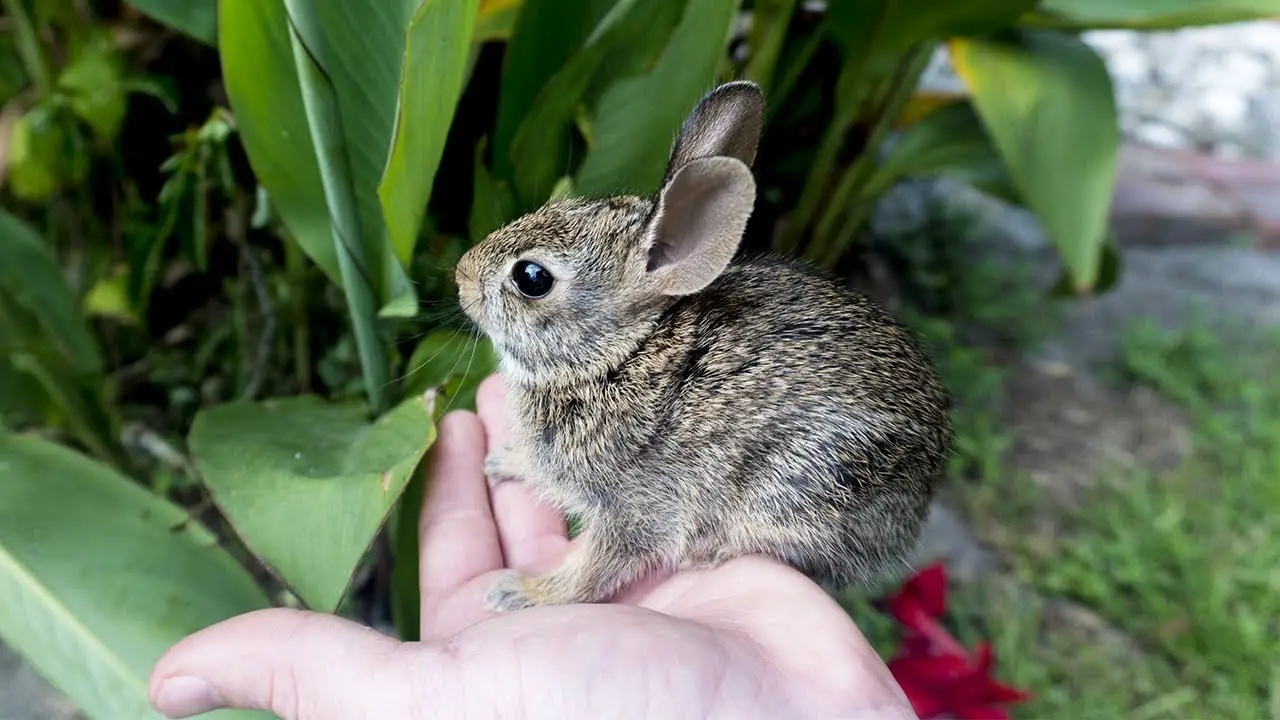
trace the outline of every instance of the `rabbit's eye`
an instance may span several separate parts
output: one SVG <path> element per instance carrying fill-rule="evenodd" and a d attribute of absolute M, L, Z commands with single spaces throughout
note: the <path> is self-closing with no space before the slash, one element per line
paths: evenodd
<path fill-rule="evenodd" d="M 525 297 L 534 299 L 543 297 L 549 293 L 554 283 L 554 277 L 546 268 L 534 262 L 522 260 L 516 263 L 512 270 L 512 281 L 517 290 Z"/>

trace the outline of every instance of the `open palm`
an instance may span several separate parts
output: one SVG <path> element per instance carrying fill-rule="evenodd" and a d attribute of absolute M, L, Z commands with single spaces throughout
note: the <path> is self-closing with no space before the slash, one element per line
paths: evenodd
<path fill-rule="evenodd" d="M 536 573 L 553 568 L 570 548 L 564 520 L 517 483 L 503 483 L 490 490 L 482 472 L 487 448 L 506 441 L 501 379 L 491 377 L 480 387 L 477 415 L 458 411 L 444 417 L 425 469 L 430 479 L 421 527 L 422 643 L 403 643 L 334 616 L 281 609 L 259 611 L 213 626 L 178 643 L 156 666 L 150 687 L 154 705 L 169 717 L 184 717 L 218 707 L 266 709 L 288 720 L 436 718 L 891 718 L 915 716 L 887 669 L 843 611 L 818 586 L 788 567 L 762 558 L 741 558 L 713 570 L 692 570 L 645 580 L 608 603 L 535 608 L 498 616 L 484 609 L 484 597 L 502 569 Z"/>

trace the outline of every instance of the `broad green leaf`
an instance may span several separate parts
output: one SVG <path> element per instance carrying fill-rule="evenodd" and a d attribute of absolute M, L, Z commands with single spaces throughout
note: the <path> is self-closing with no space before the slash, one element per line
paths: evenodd
<path fill-rule="evenodd" d="M 358 195 L 353 184 L 350 145 L 347 141 L 339 99 L 321 63 L 329 54 L 326 39 L 311 26 L 315 18 L 306 10 L 305 0 L 285 0 L 286 9 L 290 12 L 291 42 L 307 115 L 333 224 L 335 244 L 367 396 L 375 414 L 384 411 L 388 385 L 386 349 L 378 332 L 377 323 L 379 291 L 376 276 L 380 258 L 395 263 L 387 243 L 371 242 L 360 221 Z M 304 31 L 310 39 L 304 41 Z"/>
<path fill-rule="evenodd" d="M 341 209 L 330 207 L 298 73 L 285 3 L 281 0 L 222 0 L 219 5 L 219 42 L 224 81 L 244 146 L 259 182 L 269 192 L 281 218 L 295 240 L 333 281 L 346 289 L 334 242 L 359 243 L 365 257 L 358 271 L 373 290 L 380 306 L 416 307 L 416 301 L 402 302 L 404 295 L 414 296 L 404 269 L 391 250 L 377 190 L 390 149 L 404 48 L 404 31 L 417 2 L 402 0 L 371 5 L 325 0 L 298 3 L 308 17 L 294 19 L 300 31 L 306 30 L 307 51 L 315 61 L 330 58 L 316 69 L 331 87 L 342 136 L 320 138 L 325 147 L 343 152 L 353 202 L 359 218 L 359 237 L 336 237 L 331 215 Z"/>
<path fill-rule="evenodd" d="M 406 267 L 410 265 L 421 222 L 467 72 L 467 63 L 476 16 L 476 0 L 425 0 L 408 27 L 402 79 L 391 154 L 378 190 L 393 249 L 399 261 Z"/>
<path fill-rule="evenodd" d="M 1109 234 L 1103 246 L 1099 265 L 1098 278 L 1094 286 L 1088 289 L 1088 294 L 1095 297 L 1111 291 L 1117 286 L 1123 273 L 1123 260 L 1114 237 Z M 1048 293 L 1049 297 L 1054 298 L 1072 297 L 1078 294 L 1073 282 L 1073 278 L 1069 272 L 1063 271 Z"/>
<path fill-rule="evenodd" d="M 113 471 L 73 451 L 37 438 L 0 435 L 0 636 L 93 719 L 159 718 L 148 702 L 148 680 L 155 663 L 169 647 L 187 635 L 233 616 L 269 606 L 269 601 L 247 571 L 219 546 L 215 537 L 180 509 Z M 223 711 L 202 718 L 270 718 L 267 714 Z"/>
<path fill-rule="evenodd" d="M 473 243 L 478 242 L 490 233 L 512 219 L 515 214 L 515 200 L 506 183 L 495 179 L 483 162 L 484 141 L 477 145 L 473 182 L 472 205 L 469 218 L 468 233 Z"/>
<path fill-rule="evenodd" d="M 74 45 L 71 57 L 58 76 L 57 86 L 66 94 L 71 111 L 92 128 L 100 143 L 107 146 L 114 141 L 122 123 L 126 112 L 127 90 L 124 84 L 124 70 L 121 57 L 116 50 L 114 38 L 108 30 L 96 29 Z"/>
<path fill-rule="evenodd" d="M 838 2 L 830 4 L 829 27 L 844 49 L 848 62 L 857 63 L 861 77 L 876 76 L 891 70 L 908 50 L 916 46 L 954 36 L 980 35 L 1012 24 L 1024 13 L 1036 5 L 1036 0 L 970 0 L 966 3 L 949 0 L 873 0 L 869 2 Z"/>
<path fill-rule="evenodd" d="M 259 403 L 232 403 L 201 411 L 194 422 L 188 439 L 194 462 L 215 502 L 249 548 L 270 567 L 313 609 L 331 612 L 338 607 L 355 570 L 436 434 L 430 409 L 421 397 L 411 398 L 371 423 L 367 420 L 365 405 L 353 403 L 331 404 L 311 395 Z"/>
<path fill-rule="evenodd" d="M 497 40 L 508 40 L 512 34 L 522 7 L 521 0 L 480 0 L 477 19 L 473 35 L 473 40 L 478 43 Z"/>
<path fill-rule="evenodd" d="M 281 0 L 221 0 L 218 6 L 220 55 L 224 82 L 241 141 L 258 182 L 265 188 L 280 218 L 294 240 L 337 286 L 343 285 L 323 183 L 293 59 L 287 17 Z"/>
<path fill-rule="evenodd" d="M 9 142 L 5 183 L 15 196 L 34 204 L 46 203 L 55 191 L 83 182 L 88 173 L 90 150 L 75 126 L 75 117 L 55 97 L 41 102 L 24 115 L 15 120 Z"/>
<path fill-rule="evenodd" d="M 157 21 L 210 45 L 216 44 L 218 27 L 218 0 L 128 0 L 130 4 Z"/>
<path fill-rule="evenodd" d="M 369 274 L 382 307 L 397 301 L 399 307 L 416 307 L 416 301 L 407 306 L 402 303 L 403 296 L 417 298 L 402 266 L 392 249 L 378 191 L 392 148 L 406 44 L 406 29 L 421 4 L 440 0 L 385 0 L 374 3 L 361 3 L 348 0 L 284 0 L 284 5 L 310 57 L 332 91 L 334 127 L 341 129 L 342 137 L 321 138 L 324 143 L 343 143 L 342 152 L 360 223 L 359 236 L 366 262 L 360 272 Z"/>
<path fill-rule="evenodd" d="M 940 108 L 958 101 L 967 100 L 967 94 L 962 92 L 946 91 L 918 91 L 914 93 L 904 106 L 901 113 L 895 122 L 895 128 L 900 129 L 909 127 Z"/>
<path fill-rule="evenodd" d="M 687 4 L 679 23 L 653 68 L 642 75 L 620 81 L 604 92 L 596 109 L 593 125 L 594 144 L 575 180 L 575 191 L 586 196 L 598 196 L 620 192 L 645 193 L 655 191 L 664 173 L 672 143 L 685 119 L 700 98 L 714 85 L 717 68 L 724 54 L 733 19 L 738 9 L 739 0 L 701 0 Z"/>
<path fill-rule="evenodd" d="M 3 431 L 5 416 L 21 414 L 31 419 L 42 412 L 47 403 L 41 387 L 31 381 L 14 366 L 9 356 L 0 354 L 0 431 Z"/>
<path fill-rule="evenodd" d="M 444 393 L 450 400 L 436 403 L 438 407 L 464 407 L 474 402 L 475 387 L 486 377 L 496 370 L 497 360 L 488 338 L 476 338 L 463 330 L 438 330 L 431 333 L 419 343 L 406 365 L 406 390 L 413 394 L 422 394 L 434 388 Z"/>
<path fill-rule="evenodd" d="M 54 344 L 77 372 L 87 374 L 101 373 L 102 361 L 96 343 L 80 313 L 79 306 L 64 278 L 56 257 L 48 247 L 26 223 L 0 210 L 0 294 L 6 295 L 16 308 L 33 316 L 44 339 Z"/>
<path fill-rule="evenodd" d="M 1270 19 L 1280 16 L 1280 1 L 1276 0 L 1043 0 L 1036 9 L 1022 19 L 1024 24 L 1065 29 L 1101 29 L 1105 28 L 1151 30 L 1169 29 Z"/>
<path fill-rule="evenodd" d="M 974 104 L 1027 206 L 1037 215 L 1057 247 L 1077 291 L 1088 291 L 1097 279 L 1116 174 L 1116 156 L 1120 138 L 1111 79 L 1103 61 L 1083 40 L 1054 31 L 1022 29 L 997 38 L 956 40 L 951 43 L 951 55 L 957 72 L 969 88 Z"/>
<path fill-rule="evenodd" d="M 961 101 L 945 105 L 931 112 L 902 132 L 890 155 L 870 176 L 863 191 L 864 197 L 876 197 L 898 181 L 910 177 L 945 176 L 965 181 L 993 195 L 1008 199 L 1015 195 L 1008 172 L 973 107 L 969 102 Z"/>
<path fill-rule="evenodd" d="M 518 129 L 528 115 L 539 107 L 535 101 L 544 87 L 580 49 L 608 12 L 620 0 L 524 0 L 512 34 L 505 51 L 504 69 L 499 88 L 499 110 L 494 137 L 494 168 L 499 177 L 510 178 L 513 168 L 511 150 Z"/>
<path fill-rule="evenodd" d="M 86 315 L 111 318 L 126 324 L 137 325 L 141 323 L 141 319 L 131 301 L 128 290 L 129 279 L 127 268 L 120 268 L 110 274 L 98 279 L 86 294 L 83 300 L 84 311 Z"/>
<path fill-rule="evenodd" d="M 573 127 L 583 125 L 582 110 L 596 106 L 600 96 L 616 82 L 643 72 L 657 62 L 679 22 L 686 0 L 661 0 L 655 3 L 640 3 L 635 0 L 624 0 L 613 7 L 596 28 L 582 50 L 574 55 L 546 84 L 538 95 L 530 112 L 524 117 L 512 142 L 510 156 L 514 163 L 513 180 L 519 210 L 527 211 L 545 202 L 561 178 L 570 170 Z"/>

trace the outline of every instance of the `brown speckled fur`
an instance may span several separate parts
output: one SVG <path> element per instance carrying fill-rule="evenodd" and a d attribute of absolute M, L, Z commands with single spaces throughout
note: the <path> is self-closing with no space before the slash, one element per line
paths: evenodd
<path fill-rule="evenodd" d="M 507 383 L 513 434 L 510 446 L 490 456 L 486 470 L 494 482 L 518 478 L 559 507 L 580 516 L 585 527 L 578 546 L 558 569 L 535 579 L 508 572 L 489 594 L 490 608 L 507 611 L 535 605 L 601 601 L 653 568 L 714 566 L 742 554 L 769 554 L 831 585 L 868 583 L 903 560 L 912 547 L 944 470 L 951 442 L 947 395 L 908 330 L 877 305 L 799 264 L 772 257 L 734 262 L 699 291 L 672 295 L 655 291 L 648 262 L 660 199 L 620 198 L 556 201 L 500 229 L 467 253 L 456 268 L 463 310 L 493 339 Z M 750 164 L 759 130 L 758 90 L 737 82 L 709 94 L 691 116 L 673 153 L 669 181 L 680 163 L 720 153 Z M 552 293 L 535 301 L 523 297 L 510 286 L 510 269 L 519 258 L 540 262 L 557 278 Z"/>

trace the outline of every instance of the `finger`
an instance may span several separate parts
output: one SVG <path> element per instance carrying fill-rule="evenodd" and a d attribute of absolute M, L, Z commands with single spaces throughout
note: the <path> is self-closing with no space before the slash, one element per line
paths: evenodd
<path fill-rule="evenodd" d="M 412 717 L 414 696 L 410 689 L 425 679 L 411 677 L 404 662 L 396 662 L 401 644 L 369 628 L 329 615 L 285 609 L 268 609 L 236 617 L 189 636 L 170 649 L 154 668 L 148 689 L 152 706 L 167 717 L 180 718 L 228 707 L 269 711 L 287 720 L 322 720 L 358 717 Z"/>
<path fill-rule="evenodd" d="M 504 482 L 491 489 L 492 504 L 503 555 L 507 566 L 528 572 L 541 572 L 547 570 L 566 552 L 568 543 L 567 528 L 564 518 L 555 508 L 538 500 L 525 484 L 518 482 Z M 477 411 L 485 427 L 490 449 L 496 449 L 506 443 L 509 437 L 509 427 L 505 401 L 505 388 L 501 377 L 495 374 L 483 381 L 477 392 Z"/>
<path fill-rule="evenodd" d="M 484 430 L 476 415 L 465 411 L 453 411 L 443 416 L 437 426 L 437 438 L 432 447 L 426 464 L 427 484 L 420 520 L 420 584 L 424 607 L 433 594 L 446 594 L 479 575 L 502 567 L 502 556 L 483 471 L 485 448 Z"/>

